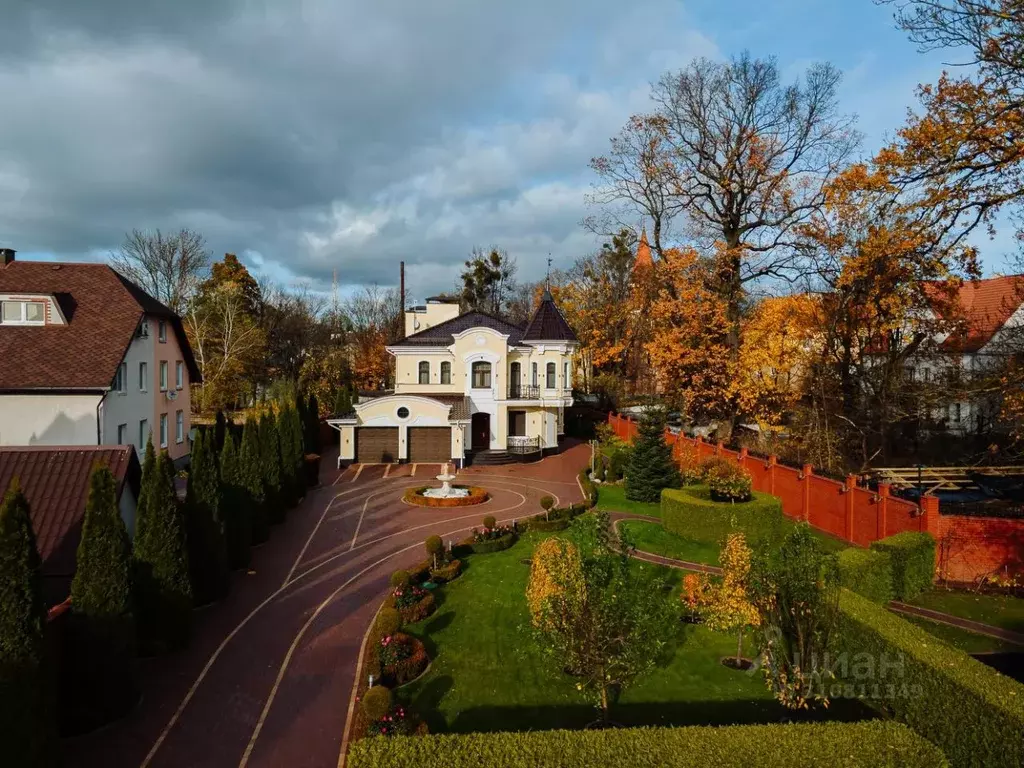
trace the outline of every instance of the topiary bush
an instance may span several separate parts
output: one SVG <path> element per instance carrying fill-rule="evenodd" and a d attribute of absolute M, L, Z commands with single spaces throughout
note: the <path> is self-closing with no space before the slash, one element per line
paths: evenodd
<path fill-rule="evenodd" d="M 409 586 L 410 582 L 410 575 L 408 571 L 404 570 L 397 570 L 390 575 L 389 582 L 390 586 L 396 588 Z"/>
<path fill-rule="evenodd" d="M 376 619 L 374 630 L 376 634 L 383 635 L 392 634 L 402 627 L 402 618 L 399 612 L 395 608 L 384 605 L 381 609 Z"/>
<path fill-rule="evenodd" d="M 709 489 L 712 500 L 719 501 L 740 502 L 749 500 L 752 492 L 752 480 L 749 474 L 737 463 L 721 457 L 714 457 L 705 461 L 702 466 L 704 482 Z"/>
<path fill-rule="evenodd" d="M 844 589 L 840 597 L 840 626 L 837 635 L 839 650 L 850 662 L 838 670 L 845 684 L 867 696 L 864 701 L 905 724 L 942 749 L 952 765 L 985 768 L 1006 768 L 1024 766 L 1024 686 L 1001 674 L 868 599 Z"/>
<path fill-rule="evenodd" d="M 893 581 L 893 594 L 897 600 L 911 600 L 930 588 L 933 582 L 935 563 L 935 540 L 929 533 L 904 532 L 873 542 L 870 546 L 872 550 L 889 553 L 891 560 L 891 569 Z"/>
<path fill-rule="evenodd" d="M 682 489 L 667 489 L 662 493 L 661 508 L 662 524 L 666 530 L 693 541 L 718 544 L 729 533 L 737 530 L 743 532 L 751 544 L 779 540 L 783 534 L 786 521 L 783 514 L 781 500 L 768 494 L 753 492 L 750 501 L 728 504 L 712 501 L 707 486 L 689 486 Z"/>
<path fill-rule="evenodd" d="M 438 559 L 444 552 L 444 545 L 442 539 L 436 535 L 432 535 L 425 540 L 424 546 L 429 558 L 430 558 L 434 567 L 437 567 Z"/>
<path fill-rule="evenodd" d="M 838 553 L 838 562 L 841 585 L 877 603 L 885 604 L 893 599 L 893 585 L 891 559 L 889 552 L 851 547 Z"/>
<path fill-rule="evenodd" d="M 390 690 L 386 687 L 382 685 L 375 685 L 364 692 L 360 702 L 360 706 L 365 716 L 372 721 L 382 719 L 389 713 L 392 703 L 392 695 Z"/>
<path fill-rule="evenodd" d="M 496 526 L 496 517 L 489 515 L 483 518 L 483 524 L 484 528 L 490 529 L 494 529 Z"/>
<path fill-rule="evenodd" d="M 540 500 L 540 507 L 546 511 L 548 511 L 555 506 L 555 499 L 549 495 L 544 495 Z"/>

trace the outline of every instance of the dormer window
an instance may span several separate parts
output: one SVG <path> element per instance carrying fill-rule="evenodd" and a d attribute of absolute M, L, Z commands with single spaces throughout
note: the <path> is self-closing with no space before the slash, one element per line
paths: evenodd
<path fill-rule="evenodd" d="M 0 316 L 3 324 L 16 325 L 45 325 L 45 303 L 41 301 L 3 301 Z"/>

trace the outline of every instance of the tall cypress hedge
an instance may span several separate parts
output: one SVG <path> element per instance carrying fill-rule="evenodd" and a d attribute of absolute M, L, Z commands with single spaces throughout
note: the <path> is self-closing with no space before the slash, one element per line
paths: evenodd
<path fill-rule="evenodd" d="M 228 593 L 229 577 L 224 531 L 220 510 L 220 483 L 217 458 L 213 444 L 216 435 L 198 431 L 191 452 L 191 469 L 189 474 L 185 505 L 191 586 L 194 605 L 204 605 L 223 598 Z"/>
<path fill-rule="evenodd" d="M 276 417 L 272 410 L 260 417 L 259 432 L 261 459 L 261 471 L 269 520 L 272 525 L 282 523 L 285 517 L 286 501 L 282 496 L 280 442 Z"/>
<path fill-rule="evenodd" d="M 305 452 L 312 454 L 319 454 L 322 448 L 320 438 L 320 417 L 318 400 L 315 393 L 311 393 L 307 404 L 306 413 L 306 418 L 304 423 L 305 443 Z"/>
<path fill-rule="evenodd" d="M 224 522 L 227 559 L 229 568 L 236 569 L 247 567 L 251 560 L 252 516 L 252 503 L 243 483 L 240 457 L 233 437 L 229 432 L 225 437 L 224 445 L 220 457 L 220 503 L 219 508 Z"/>
<path fill-rule="evenodd" d="M 31 523 L 29 506 L 16 477 L 0 503 L 0 757 L 5 765 L 36 768 L 53 764 L 55 739 L 46 668 L 44 633 L 46 611 L 42 595 L 41 564 Z"/>
<path fill-rule="evenodd" d="M 284 478 L 286 474 L 292 504 L 296 504 L 305 494 L 306 485 L 305 481 L 302 427 L 298 412 L 295 408 L 286 407 L 280 417 L 280 434 L 281 446 L 283 485 L 285 484 Z"/>
<path fill-rule="evenodd" d="M 250 511 L 251 527 L 251 542 L 254 546 L 269 540 L 269 519 L 262 475 L 262 457 L 258 422 L 252 417 L 245 422 L 243 431 L 239 461 L 239 471 L 240 485 L 246 492 Z"/>
<path fill-rule="evenodd" d="M 98 464 L 92 471 L 81 537 L 76 558 L 76 569 L 71 589 L 72 606 L 64 642 L 60 701 L 62 733 L 72 734 L 91 730 L 124 714 L 139 700 L 139 688 L 135 672 L 135 628 L 131 576 L 131 543 L 119 511 L 116 480 L 108 468 Z"/>
<path fill-rule="evenodd" d="M 175 491 L 173 463 L 163 450 L 151 463 L 148 478 L 144 470 L 142 500 L 138 510 L 134 554 L 134 573 L 136 588 L 136 610 L 140 651 L 144 654 L 157 654 L 180 648 L 187 644 L 190 636 L 192 599 L 186 539 L 186 521 Z"/>
<path fill-rule="evenodd" d="M 659 501 L 662 489 L 679 487 L 681 483 L 680 473 L 672 455 L 672 449 L 665 440 L 666 415 L 664 409 L 652 408 L 645 411 L 640 423 L 638 437 L 631 452 L 625 479 L 625 498 L 636 501 L 651 502 Z"/>

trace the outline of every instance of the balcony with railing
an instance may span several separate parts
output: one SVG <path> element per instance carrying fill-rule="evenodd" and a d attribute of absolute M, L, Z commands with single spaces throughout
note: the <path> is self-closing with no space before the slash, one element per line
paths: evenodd
<path fill-rule="evenodd" d="M 507 452 L 513 454 L 528 454 L 541 451 L 541 439 L 538 437 L 514 436 L 509 435 L 507 439 Z"/>
<path fill-rule="evenodd" d="M 540 399 L 540 387 L 532 385 L 526 385 L 518 382 L 514 382 L 509 384 L 508 399 L 513 400 L 535 400 Z"/>

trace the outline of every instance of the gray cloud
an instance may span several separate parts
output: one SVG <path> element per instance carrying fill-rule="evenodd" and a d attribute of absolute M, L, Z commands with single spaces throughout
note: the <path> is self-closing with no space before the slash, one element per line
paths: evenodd
<path fill-rule="evenodd" d="M 0 8 L 9 45 L 0 57 L 0 244 L 69 257 L 115 249 L 127 229 L 190 226 L 204 232 L 214 252 L 234 251 L 275 267 L 266 271 L 328 284 L 335 269 L 342 283 L 394 282 L 399 258 L 408 261 L 412 292 L 423 295 L 449 287 L 471 246 L 497 244 L 517 256 L 525 277 L 539 277 L 549 251 L 562 264 L 593 247 L 593 240 L 579 229 L 590 156 L 602 152 L 629 112 L 645 107 L 647 84 L 666 61 L 715 51 L 697 31 L 669 26 L 646 35 L 642 45 L 622 27 L 676 6 L 673 0 L 645 0 L 626 9 L 611 0 L 595 0 L 584 8 L 568 0 L 528 0 L 514 4 L 463 0 L 351 2 L 137 2 L 102 0 L 85 4 L 45 0 Z"/>

